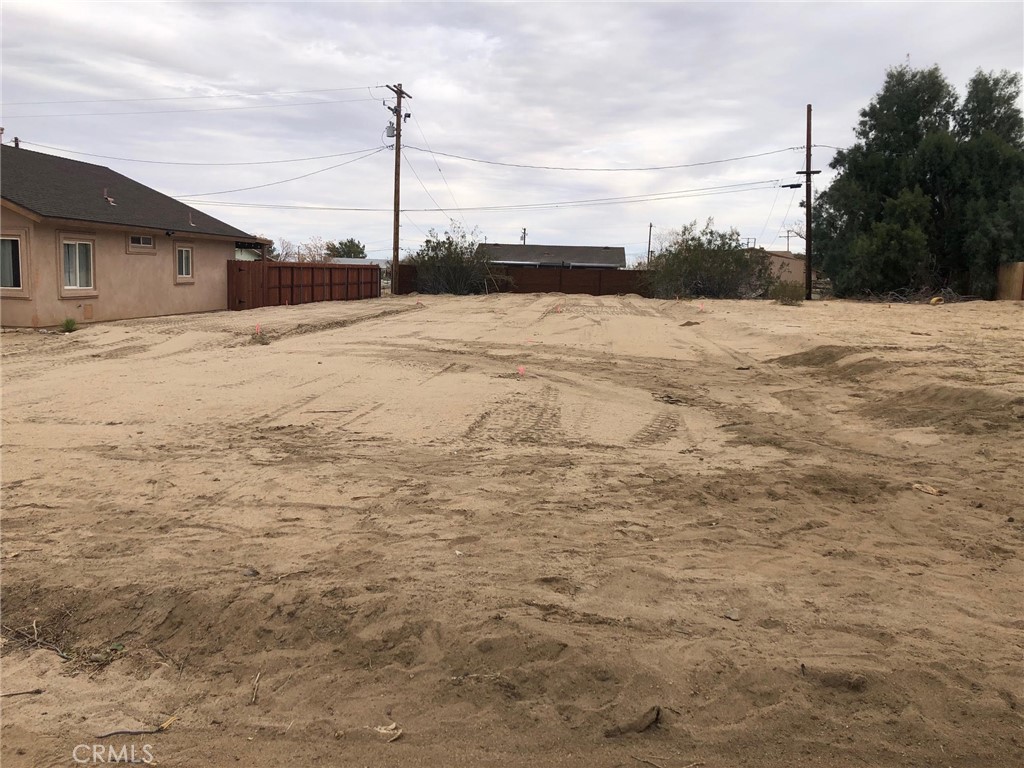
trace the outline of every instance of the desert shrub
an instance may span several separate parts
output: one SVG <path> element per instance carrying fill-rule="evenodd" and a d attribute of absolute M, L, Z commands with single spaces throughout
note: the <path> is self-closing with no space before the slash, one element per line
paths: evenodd
<path fill-rule="evenodd" d="M 77 323 L 75 319 L 69 317 L 64 320 L 61 325 L 61 330 L 65 333 L 69 333 L 74 332 L 77 328 Z"/>
<path fill-rule="evenodd" d="M 781 281 L 774 284 L 768 291 L 768 297 L 772 299 L 777 303 L 785 305 L 801 305 L 805 297 L 805 286 L 794 282 L 783 282 Z"/>
<path fill-rule="evenodd" d="M 645 279 L 650 295 L 656 298 L 692 297 L 723 298 L 747 298 L 765 295 L 776 281 L 768 252 L 743 247 L 737 230 L 719 231 L 714 228 L 712 219 L 708 219 L 702 230 L 698 230 L 696 221 L 685 226 L 671 237 L 648 261 Z"/>
<path fill-rule="evenodd" d="M 454 221 L 442 236 L 431 228 L 428 238 L 415 254 L 405 262 L 416 267 L 416 291 L 427 294 L 454 294 L 461 295 L 485 293 L 495 290 L 504 278 L 493 273 L 486 247 L 478 247 L 476 230 L 468 233 Z"/>

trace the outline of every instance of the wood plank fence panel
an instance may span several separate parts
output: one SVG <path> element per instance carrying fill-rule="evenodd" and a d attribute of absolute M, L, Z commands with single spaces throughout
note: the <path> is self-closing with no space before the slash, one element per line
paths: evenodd
<path fill-rule="evenodd" d="M 633 293 L 647 296 L 647 290 L 643 282 L 643 272 L 638 270 L 623 270 L 608 268 L 515 267 L 494 267 L 493 272 L 498 276 L 504 275 L 511 279 L 511 285 L 503 286 L 498 290 L 517 293 L 532 293 L 555 292 L 597 295 L 612 295 Z M 416 266 L 400 263 L 398 276 L 394 288 L 395 294 L 407 294 L 416 290 Z"/>
<path fill-rule="evenodd" d="M 255 261 L 228 261 L 228 308 L 235 310 L 326 301 L 353 300 L 379 297 L 381 284 L 380 268 L 376 265 L 349 265 Z"/>

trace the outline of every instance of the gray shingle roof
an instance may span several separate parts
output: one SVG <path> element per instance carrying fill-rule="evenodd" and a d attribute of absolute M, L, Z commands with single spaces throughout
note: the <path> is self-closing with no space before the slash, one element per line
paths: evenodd
<path fill-rule="evenodd" d="M 190 234 L 217 235 L 252 240 L 253 236 L 106 167 L 4 145 L 0 149 L 0 194 L 4 199 L 45 217 L 174 231 L 183 236 Z"/>
<path fill-rule="evenodd" d="M 621 247 L 569 246 L 554 245 L 513 244 L 488 243 L 479 245 L 478 249 L 487 249 L 491 262 L 502 264 L 539 264 L 556 266 L 565 265 L 613 267 L 623 268 L 626 266 L 625 249 Z"/>

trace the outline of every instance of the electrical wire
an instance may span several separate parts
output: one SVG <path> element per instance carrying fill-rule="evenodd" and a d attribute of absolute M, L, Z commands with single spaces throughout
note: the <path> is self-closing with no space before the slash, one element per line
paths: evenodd
<path fill-rule="evenodd" d="M 551 210 L 560 208 L 662 201 L 773 189 L 779 183 L 778 179 L 765 180 L 649 194 L 614 198 L 598 198 L 579 200 L 497 206 L 478 206 L 461 208 L 464 211 L 489 212 L 519 210 Z M 392 212 L 393 208 L 381 208 L 314 206 L 279 204 L 245 203 L 226 201 L 195 201 L 205 205 L 244 208 L 255 208 L 289 210 L 314 210 L 383 213 Z M 402 212 L 444 212 L 437 208 L 408 208 Z M 192 202 L 186 195 L 176 198 L 184 202 Z"/>
<path fill-rule="evenodd" d="M 406 219 L 410 223 L 422 234 L 425 239 L 430 236 L 414 221 L 409 216 L 407 211 L 402 211 L 402 213 Z"/>
<path fill-rule="evenodd" d="M 402 155 L 403 158 L 428 197 L 441 212 L 442 212 L 451 219 L 451 217 L 446 210 L 442 208 L 427 188 L 423 182 L 412 164 L 409 160 L 404 151 L 403 150 Z"/>
<path fill-rule="evenodd" d="M 51 101 L 0 102 L 0 104 L 8 106 L 79 104 L 106 103 L 118 103 L 160 101 L 230 98 L 272 97 L 320 93 L 350 91 L 375 88 L 385 88 L 385 85 L 361 86 L 339 88 L 306 90 L 285 92 L 240 93 L 198 96 L 146 97 L 119 99 L 73 100 Z"/>
<path fill-rule="evenodd" d="M 778 241 L 784 228 L 786 228 L 786 221 L 797 193 L 801 190 L 795 189 L 792 192 L 791 197 L 786 212 L 783 217 L 782 223 L 775 238 L 771 241 L 770 245 Z"/>
<path fill-rule="evenodd" d="M 594 172 L 626 172 L 668 170 L 698 167 L 756 158 L 787 152 L 804 149 L 804 147 L 790 147 L 754 154 L 693 163 L 643 167 L 617 168 L 572 167 L 535 165 L 488 160 L 429 150 L 407 144 L 405 148 L 440 156 L 496 166 L 543 170 Z"/>
<path fill-rule="evenodd" d="M 164 165 L 212 167 L 239 166 L 248 166 L 280 164 L 335 158 L 370 151 L 376 148 L 368 148 L 340 153 L 283 160 L 240 162 L 208 163 L 167 161 L 133 159 L 82 152 L 33 142 L 20 139 L 20 144 L 48 149 L 65 153 L 116 161 Z"/>
<path fill-rule="evenodd" d="M 278 181 L 247 187 L 215 192 L 197 193 L 187 195 L 177 196 L 183 198 L 192 198 L 203 197 L 264 188 L 281 184 L 305 178 L 354 163 L 382 152 L 384 148 L 377 148 L 359 157 L 305 174 Z"/>
<path fill-rule="evenodd" d="M 700 193 L 713 194 L 721 194 L 723 189 L 732 192 L 748 191 L 746 188 L 767 184 L 776 184 L 780 180 L 772 179 L 752 182 L 745 182 L 684 190 L 605 198 L 594 198 L 569 201 L 561 201 L 548 203 L 522 204 L 507 206 L 486 206 L 463 209 L 480 211 L 501 210 L 536 210 L 551 209 L 563 207 L 585 207 L 591 205 L 597 205 L 639 202 L 653 202 L 705 195 Z M 767 190 L 772 187 L 759 187 Z"/>
<path fill-rule="evenodd" d="M 428 141 L 415 115 L 413 115 L 413 120 L 426 146 L 445 185 L 455 205 L 456 210 L 459 210 L 465 224 L 469 223 L 465 221 L 465 216 L 461 214 L 461 210 L 457 200 L 438 162 L 431 149 Z"/>
<path fill-rule="evenodd" d="M 763 240 L 765 230 L 766 230 L 778 199 L 782 187 L 781 184 L 776 187 L 776 194 L 774 198 L 765 222 L 757 239 Z"/>
<path fill-rule="evenodd" d="M 4 115 L 5 119 L 15 119 L 94 116 L 138 116 L 226 111 L 252 110 L 296 107 L 376 101 L 376 98 L 358 98 L 360 99 L 325 100 L 284 104 L 253 105 L 247 106 L 220 107 L 180 110 L 156 110 L 120 112 L 64 113 L 58 114 Z"/>

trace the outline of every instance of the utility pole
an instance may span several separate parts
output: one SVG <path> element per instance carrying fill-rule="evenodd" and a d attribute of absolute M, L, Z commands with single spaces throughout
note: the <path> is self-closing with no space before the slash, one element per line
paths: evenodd
<path fill-rule="evenodd" d="M 806 111 L 806 149 L 805 170 L 796 172 L 800 175 L 805 175 L 806 194 L 805 203 L 805 300 L 811 300 L 812 294 L 812 176 L 821 172 L 819 170 L 811 170 L 812 124 L 812 105 L 808 103 Z"/>
<path fill-rule="evenodd" d="M 402 113 L 402 101 L 403 97 L 413 98 L 404 91 L 401 82 L 393 86 L 389 85 L 385 86 L 397 96 L 396 106 L 390 109 L 395 116 L 395 149 L 394 208 L 393 239 L 393 248 L 391 289 L 393 296 L 398 283 L 399 261 L 400 194 L 401 146 L 401 132 L 404 119 L 409 116 Z"/>
<path fill-rule="evenodd" d="M 649 223 L 649 235 L 648 242 L 647 259 L 649 263 L 651 256 L 651 245 L 652 237 L 653 223 Z"/>
<path fill-rule="evenodd" d="M 522 243 L 525 247 L 526 244 L 527 230 L 524 226 L 522 229 L 521 238 Z"/>

